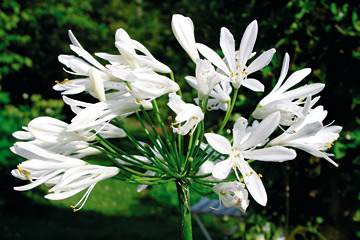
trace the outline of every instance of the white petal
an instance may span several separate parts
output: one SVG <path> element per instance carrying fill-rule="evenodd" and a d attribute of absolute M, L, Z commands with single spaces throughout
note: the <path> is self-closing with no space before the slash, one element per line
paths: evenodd
<path fill-rule="evenodd" d="M 257 202 L 264 207 L 267 203 L 267 194 L 263 184 L 260 178 L 256 173 L 250 166 L 246 161 L 242 160 L 242 162 L 240 170 L 242 175 L 243 175 L 244 181 L 249 192 L 256 202 Z"/>
<path fill-rule="evenodd" d="M 239 61 L 240 65 L 245 66 L 246 61 L 249 59 L 251 53 L 252 53 L 257 36 L 258 28 L 257 21 L 255 20 L 249 24 L 246 29 L 242 38 L 239 50 Z"/>
<path fill-rule="evenodd" d="M 264 90 L 264 85 L 259 81 L 255 79 L 248 78 L 243 80 L 242 85 L 247 88 L 256 92 L 263 92 Z"/>
<path fill-rule="evenodd" d="M 252 133 L 249 137 L 241 146 L 241 150 L 245 150 L 249 148 L 253 147 L 262 142 L 269 137 L 279 124 L 280 120 L 280 114 L 279 112 L 275 112 L 264 119 L 257 127 Z"/>
<path fill-rule="evenodd" d="M 272 48 L 273 49 L 267 50 L 267 51 L 263 53 L 258 57 L 250 64 L 246 70 L 247 70 L 248 74 L 250 74 L 259 70 L 263 68 L 269 64 L 272 59 L 273 55 L 276 51 L 276 50 Z"/>
<path fill-rule="evenodd" d="M 222 70 L 225 74 L 229 75 L 229 69 L 226 65 L 225 63 L 217 53 L 205 45 L 203 44 L 198 43 L 196 44 L 197 48 L 202 55 L 210 61 L 217 67 Z"/>
<path fill-rule="evenodd" d="M 306 97 L 310 95 L 314 95 L 320 92 L 325 86 L 325 84 L 319 83 L 313 83 L 315 84 L 305 85 L 300 87 L 289 91 L 284 93 L 278 98 L 277 97 L 278 100 L 289 99 L 302 98 Z"/>
<path fill-rule="evenodd" d="M 90 68 L 89 73 L 89 75 L 93 90 L 94 90 L 95 94 L 99 100 L 100 101 L 105 101 L 106 99 L 105 95 L 104 82 L 102 77 L 98 70 L 95 68 Z"/>
<path fill-rule="evenodd" d="M 233 72 L 236 68 L 235 63 L 235 41 L 233 36 L 227 28 L 223 27 L 221 28 L 220 41 L 220 45 L 223 53 L 229 65 L 229 68 L 233 70 Z"/>
<path fill-rule="evenodd" d="M 206 133 L 204 135 L 210 146 L 220 153 L 223 154 L 230 154 L 231 149 L 231 145 L 228 139 L 227 139 L 223 136 L 213 133 Z"/>
<path fill-rule="evenodd" d="M 280 146 L 273 146 L 275 147 L 263 148 L 265 149 L 260 149 L 249 151 L 243 151 L 242 153 L 245 159 L 259 160 L 264 161 L 277 162 L 281 162 L 294 159 L 296 157 L 296 153 L 294 150 L 290 149 Z"/>
<path fill-rule="evenodd" d="M 277 92 L 282 93 L 284 92 L 301 81 L 307 76 L 311 73 L 311 69 L 310 68 L 306 68 L 301 70 L 300 70 L 293 73 L 285 82 L 278 90 Z"/>
<path fill-rule="evenodd" d="M 271 92 L 273 92 L 275 91 L 280 87 L 284 80 L 288 72 L 290 58 L 289 60 L 289 55 L 290 54 L 286 53 L 285 54 L 280 75 L 278 82 L 276 84 Z"/>
<path fill-rule="evenodd" d="M 217 179 L 222 180 L 228 177 L 229 174 L 233 166 L 233 161 L 231 157 L 229 157 L 229 158 L 223 161 L 216 163 L 212 171 L 212 175 Z"/>
<path fill-rule="evenodd" d="M 242 117 L 238 119 L 237 120 L 234 125 L 233 130 L 233 146 L 236 148 L 238 148 L 240 144 L 240 143 L 243 138 L 245 134 L 245 130 L 248 124 L 246 119 Z"/>

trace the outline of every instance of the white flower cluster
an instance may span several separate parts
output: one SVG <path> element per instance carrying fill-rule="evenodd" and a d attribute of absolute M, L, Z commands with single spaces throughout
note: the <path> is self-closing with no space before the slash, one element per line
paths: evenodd
<path fill-rule="evenodd" d="M 212 190 L 219 195 L 221 202 L 227 207 L 236 207 L 244 212 L 249 204 L 248 191 L 255 201 L 265 206 L 267 202 L 267 195 L 261 179 L 262 175 L 255 172 L 248 163 L 254 160 L 273 162 L 281 162 L 294 159 L 296 155 L 295 149 L 300 149 L 337 165 L 324 150 L 332 146 L 342 128 L 338 126 L 322 125 L 327 113 L 322 106 L 314 107 L 319 97 L 312 99 L 312 95 L 319 93 L 325 86 L 319 83 L 302 86 L 289 90 L 310 74 L 311 70 L 307 68 L 297 71 L 285 80 L 289 66 L 289 57 L 286 53 L 278 82 L 269 94 L 262 99 L 251 117 L 262 121 L 252 121 L 241 117 L 234 124 L 232 141 L 221 135 L 234 107 L 239 88 L 243 86 L 253 91 L 265 92 L 264 85 L 258 80 L 248 76 L 267 66 L 275 53 L 275 49 L 267 50 L 255 58 L 253 50 L 257 36 L 258 26 L 256 21 L 251 22 L 245 31 L 240 43 L 240 49 L 236 51 L 234 37 L 227 28 L 223 27 L 220 32 L 220 46 L 224 57 L 219 56 L 216 52 L 205 45 L 195 41 L 194 27 L 190 18 L 177 14 L 172 17 L 172 29 L 176 38 L 196 65 L 195 76 L 189 76 L 185 78 L 189 85 L 197 90 L 198 96 L 194 100 L 196 104 L 187 103 L 182 100 L 179 85 L 174 81 L 172 72 L 169 67 L 155 59 L 145 46 L 130 37 L 124 29 L 117 29 L 115 36 L 115 46 L 119 51 L 119 55 L 104 53 L 94 54 L 108 62 L 104 66 L 82 47 L 70 30 L 69 35 L 71 43 L 70 48 L 76 55 L 60 55 L 58 59 L 65 67 L 65 71 L 77 77 L 56 83 L 54 89 L 62 92 L 64 102 L 70 106 L 75 115 L 70 124 L 50 117 L 39 117 L 31 121 L 23 131 L 15 132 L 14 136 L 20 140 L 28 140 L 15 143 L 11 150 L 16 154 L 27 159 L 12 171 L 12 175 L 23 180 L 30 180 L 29 184 L 14 188 L 20 191 L 29 190 L 41 184 L 52 186 L 45 197 L 49 199 L 65 199 L 87 188 L 84 197 L 73 207 L 75 211 L 82 208 L 95 184 L 100 181 L 121 174 L 131 182 L 139 184 L 138 191 L 142 191 L 147 185 L 170 181 L 181 181 L 191 185 L 189 179 L 204 186 L 213 186 Z M 133 114 L 138 118 L 153 147 L 136 140 L 121 123 L 122 119 Z M 222 125 L 217 133 L 205 133 L 204 126 L 205 112 L 219 109 L 226 112 Z M 164 95 L 169 97 L 168 105 L 176 115 L 170 126 L 172 133 L 168 134 L 155 100 Z M 135 145 L 142 155 L 134 155 L 113 146 L 108 139 L 128 137 Z M 117 167 L 92 165 L 81 159 L 87 156 L 104 153 L 113 160 Z M 97 99 L 96 103 L 84 102 L 67 97 L 85 92 Z M 146 112 L 154 111 L 162 131 L 161 135 Z M 144 118 L 153 129 L 151 133 L 140 116 L 140 112 L 144 113 Z M 283 133 L 271 139 L 269 138 L 280 128 Z M 236 178 L 228 178 L 233 169 Z M 203 139 L 208 142 L 204 147 Z M 163 75 L 170 74 L 171 79 Z M 145 170 L 139 173 L 138 168 Z M 189 137 L 188 142 L 183 139 Z"/>

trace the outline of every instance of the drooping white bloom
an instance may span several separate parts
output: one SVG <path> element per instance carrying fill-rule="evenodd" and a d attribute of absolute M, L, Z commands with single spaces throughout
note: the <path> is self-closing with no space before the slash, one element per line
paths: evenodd
<path fill-rule="evenodd" d="M 108 100 L 106 101 L 100 102 L 91 105 L 82 110 L 71 120 L 71 124 L 67 127 L 67 131 L 77 131 L 87 129 L 91 129 L 99 125 L 101 125 L 115 118 L 121 119 L 135 112 L 139 108 L 139 104 L 134 101 L 125 102 L 114 100 Z"/>
<path fill-rule="evenodd" d="M 279 145 L 292 147 L 300 149 L 307 152 L 312 155 L 316 157 L 324 158 L 335 166 L 339 166 L 329 156 L 333 155 L 322 151 L 332 147 L 333 142 L 337 140 L 342 129 L 342 127 L 338 126 L 323 126 L 322 122 L 327 115 L 327 111 L 323 109 L 323 106 L 319 106 L 314 109 L 309 109 L 312 104 L 310 98 L 308 98 L 304 107 L 303 114 L 305 116 L 303 119 L 299 119 L 299 121 L 291 126 L 282 134 L 268 143 L 271 145 Z"/>
<path fill-rule="evenodd" d="M 289 56 L 286 52 L 283 62 L 281 73 L 279 79 L 277 83 L 270 93 L 259 102 L 260 108 L 256 109 L 252 115 L 257 119 L 263 119 L 270 114 L 279 110 L 281 114 L 281 118 L 280 122 L 282 125 L 289 126 L 295 123 L 299 117 L 303 117 L 302 113 L 302 107 L 300 107 L 301 101 L 296 101 L 296 99 L 303 99 L 310 95 L 316 94 L 322 90 L 325 85 L 321 83 L 317 83 L 309 85 L 304 85 L 295 89 L 287 91 L 292 87 L 301 82 L 304 78 L 310 74 L 311 70 L 310 68 L 306 68 L 295 72 L 284 82 L 284 80 L 287 74 L 289 66 Z"/>
<path fill-rule="evenodd" d="M 204 115 L 200 107 L 197 106 L 192 104 L 186 103 L 182 101 L 180 96 L 179 96 L 175 93 L 170 93 L 169 96 L 169 101 L 167 105 L 177 114 L 174 125 L 179 124 L 177 128 L 177 126 L 173 126 L 173 132 L 175 132 L 181 135 L 186 135 L 193 127 L 192 134 L 194 130 L 195 130 L 198 124 L 199 123 L 204 119 Z M 180 124 L 184 122 L 186 122 L 182 125 Z"/>
<path fill-rule="evenodd" d="M 11 174 L 15 177 L 24 180 L 29 180 L 32 182 L 24 186 L 14 187 L 15 190 L 20 191 L 24 191 L 29 190 L 47 182 L 55 178 L 62 173 L 71 168 L 82 166 L 86 164 L 84 161 L 74 158 L 61 155 L 47 150 L 35 145 L 28 142 L 17 142 L 11 149 L 14 153 L 18 155 L 27 159 L 29 159 L 18 165 L 17 169 L 12 170 Z"/>
<path fill-rule="evenodd" d="M 171 24 L 172 30 L 176 38 L 185 51 L 187 52 L 191 59 L 195 62 L 199 59 L 199 55 L 196 46 L 195 38 L 194 33 L 194 26 L 192 20 L 188 17 L 179 14 L 175 14 L 172 16 L 172 20 Z"/>
<path fill-rule="evenodd" d="M 218 73 L 216 72 L 214 67 L 212 66 L 210 61 L 206 60 L 202 60 L 198 59 L 197 61 L 196 59 L 196 73 L 195 77 L 189 76 L 185 77 L 185 78 L 191 86 L 192 81 L 197 83 L 192 85 L 198 90 L 198 97 L 201 101 L 207 98 L 213 90 L 214 86 L 218 84 L 221 80 L 221 79 Z"/>
<path fill-rule="evenodd" d="M 261 69 L 269 64 L 276 49 L 271 49 L 263 53 L 258 57 L 248 66 L 246 65 L 247 61 L 251 58 L 253 49 L 257 36 L 258 28 L 257 21 L 255 20 L 249 24 L 245 31 L 241 41 L 240 47 L 238 52 L 235 51 L 235 41 L 233 36 L 227 28 L 221 28 L 220 41 L 220 46 L 225 57 L 225 61 L 213 50 L 203 44 L 197 43 L 197 47 L 200 53 L 209 60 L 228 77 L 235 88 L 238 88 L 242 85 L 254 91 L 264 91 L 264 85 L 257 80 L 256 79 L 248 78 L 248 75 Z"/>
<path fill-rule="evenodd" d="M 254 199 L 261 205 L 266 206 L 267 198 L 266 192 L 259 175 L 252 169 L 245 159 L 249 159 L 274 162 L 281 162 L 293 159 L 296 157 L 296 151 L 279 146 L 260 149 L 254 149 L 259 145 L 263 145 L 266 140 L 278 126 L 280 119 L 280 113 L 273 113 L 256 126 L 256 128 L 253 127 L 248 135 L 246 131 L 247 121 L 245 118 L 239 118 L 236 122 L 233 129 L 233 144 L 223 136 L 212 133 L 206 133 L 205 136 L 210 146 L 220 153 L 230 156 L 227 159 L 216 164 L 212 173 L 214 177 L 221 180 L 226 178 L 232 169 L 234 169 L 236 174 L 238 168 L 247 187 L 247 188 Z"/>
<path fill-rule="evenodd" d="M 56 180 L 56 184 L 49 190 L 50 194 L 46 195 L 45 198 L 52 200 L 59 200 L 63 199 L 68 198 L 87 188 L 89 188 L 81 199 L 76 205 L 71 207 L 76 211 L 81 209 L 85 203 L 95 185 L 100 181 L 113 177 L 119 173 L 119 169 L 115 167 L 108 167 L 96 165 L 85 165 L 83 166 L 75 167 L 67 170 L 63 175 L 59 176 Z M 80 203 L 81 203 L 80 207 L 76 208 Z"/>
<path fill-rule="evenodd" d="M 219 195 L 219 199 L 222 204 L 224 204 L 224 206 L 228 208 L 232 207 L 236 207 L 244 213 L 245 213 L 246 210 L 249 204 L 248 196 L 248 192 L 245 188 L 245 184 L 235 181 L 231 182 L 226 182 L 220 183 L 214 186 L 212 191 Z"/>
<path fill-rule="evenodd" d="M 66 130 L 69 124 L 57 119 L 51 117 L 41 116 L 43 117 L 38 117 L 30 121 L 27 127 L 23 128 L 28 131 L 20 131 L 13 133 L 14 137 L 24 140 L 33 140 L 33 144 L 40 146 L 44 146 L 49 145 L 46 149 L 54 151 L 57 149 L 67 145 L 68 144 L 72 144 L 74 149 L 80 149 L 87 148 L 87 144 L 83 141 L 92 141 L 95 139 L 95 135 L 88 131 L 74 131 L 70 132 Z M 124 130 L 121 129 L 111 124 L 101 124 L 103 125 L 94 126 L 93 129 L 100 135 L 104 138 L 121 138 L 126 136 Z M 75 142 L 79 143 L 84 142 L 86 146 L 79 148 Z"/>
<path fill-rule="evenodd" d="M 148 49 L 139 42 L 130 38 L 129 34 L 123 29 L 121 28 L 116 31 L 115 38 L 115 44 L 121 54 L 123 60 L 125 60 L 128 65 L 133 69 L 139 68 L 141 62 L 155 71 L 162 73 L 168 73 L 172 71 L 169 67 L 155 59 L 152 54 L 148 50 Z M 137 55 L 136 50 L 144 54 L 145 55 Z"/>

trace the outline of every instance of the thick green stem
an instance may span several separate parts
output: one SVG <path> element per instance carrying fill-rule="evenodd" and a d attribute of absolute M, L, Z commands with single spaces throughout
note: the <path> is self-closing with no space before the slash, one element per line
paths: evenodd
<path fill-rule="evenodd" d="M 180 213 L 181 221 L 181 234 L 182 240 L 192 240 L 192 226 L 191 217 L 190 202 L 190 198 L 189 185 L 181 180 L 180 178 L 179 180 L 175 181 L 177 189 L 179 204 Z"/>

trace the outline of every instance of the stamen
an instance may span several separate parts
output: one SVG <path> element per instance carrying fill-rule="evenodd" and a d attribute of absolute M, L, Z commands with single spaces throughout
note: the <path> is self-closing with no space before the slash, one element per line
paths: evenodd
<path fill-rule="evenodd" d="M 19 164 L 18 163 L 17 168 L 22 175 L 24 175 L 24 177 L 30 181 L 32 181 L 32 177 L 31 179 L 29 176 L 31 173 L 28 171 L 24 170 L 21 168 L 21 164 Z"/>
<path fill-rule="evenodd" d="M 233 166 L 234 170 L 236 167 L 235 163 Z"/>
<path fill-rule="evenodd" d="M 241 65 L 239 63 L 238 67 L 241 68 Z"/>
<path fill-rule="evenodd" d="M 244 182 L 244 179 L 242 178 L 239 179 L 241 180 L 239 181 Z"/>
<path fill-rule="evenodd" d="M 251 170 L 250 174 L 254 174 L 253 170 L 252 172 Z"/>
<path fill-rule="evenodd" d="M 71 206 L 69 207 L 73 208 L 73 212 L 79 211 L 84 205 L 86 202 L 92 190 L 96 184 L 97 183 L 95 183 L 91 185 L 88 189 L 84 195 L 80 200 L 75 206 Z M 76 209 L 76 207 L 81 203 L 82 203 L 80 207 Z"/>
<path fill-rule="evenodd" d="M 258 175 L 261 179 L 263 176 L 262 174 L 258 174 Z"/>

